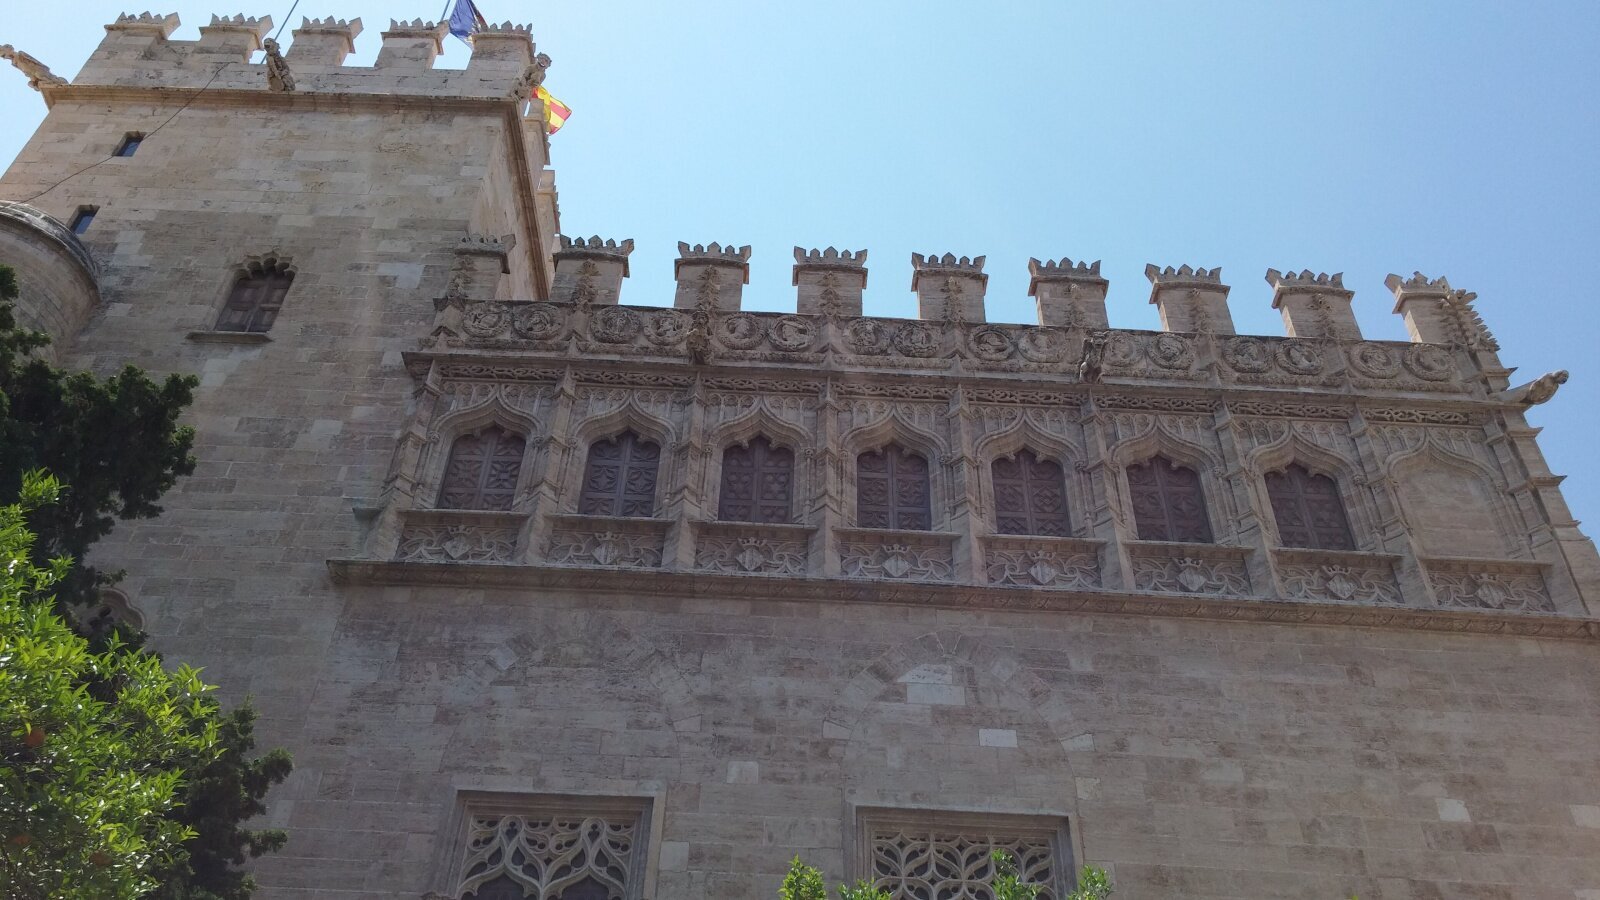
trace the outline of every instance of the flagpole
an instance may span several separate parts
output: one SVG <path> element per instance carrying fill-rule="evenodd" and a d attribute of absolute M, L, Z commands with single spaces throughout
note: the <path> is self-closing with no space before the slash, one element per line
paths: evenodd
<path fill-rule="evenodd" d="M 443 21 L 447 19 L 452 0 L 445 0 L 444 8 L 443 8 L 439 17 L 439 21 Z"/>

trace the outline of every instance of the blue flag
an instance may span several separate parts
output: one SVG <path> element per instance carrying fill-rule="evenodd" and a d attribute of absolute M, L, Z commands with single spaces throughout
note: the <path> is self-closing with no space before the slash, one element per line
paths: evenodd
<path fill-rule="evenodd" d="M 488 24 L 471 0 L 456 0 L 455 5 L 448 22 L 450 33 L 465 41 L 471 35 L 480 30 L 487 28 Z"/>

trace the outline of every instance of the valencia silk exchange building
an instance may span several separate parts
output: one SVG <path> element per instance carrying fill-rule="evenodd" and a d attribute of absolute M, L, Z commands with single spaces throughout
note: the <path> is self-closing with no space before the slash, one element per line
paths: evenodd
<path fill-rule="evenodd" d="M 794 251 L 795 313 L 741 312 L 750 248 L 681 244 L 670 305 L 664 277 L 632 289 L 651 305 L 620 303 L 632 242 L 561 237 L 543 116 L 522 102 L 543 71 L 526 28 L 499 25 L 479 35 L 466 70 L 435 69 L 442 30 L 429 22 L 391 22 L 374 66 L 344 66 L 361 23 L 305 19 L 270 65 L 251 63 L 271 20 L 217 16 L 195 41 L 172 40 L 176 16 L 121 16 L 71 84 L 13 52 L 50 111 L 0 186 L 0 260 L 20 270 L 24 321 L 52 331 L 65 365 L 197 373 L 197 470 L 167 497 L 161 518 L 125 524 L 96 551 L 159 646 L 262 709 L 262 740 L 292 748 L 298 767 L 270 801 L 291 842 L 256 865 L 263 898 L 765 899 L 796 853 L 838 878 L 873 878 L 902 898 L 983 898 L 984 856 L 1003 846 L 1056 898 L 1084 862 L 1109 868 L 1125 897 L 1595 900 L 1600 891 L 1600 559 L 1569 513 L 1523 411 L 1552 397 L 1564 375 L 1513 381 L 1468 293 L 1421 274 L 1388 280 L 1410 342 L 1363 340 L 1339 276 L 1267 272 L 1288 336 L 1236 336 L 1219 270 L 1149 267 L 1162 331 L 1110 328 L 1098 263 L 1030 262 L 1038 325 L 986 323 L 984 258 L 915 256 L 918 320 L 862 316 L 865 252 Z"/>

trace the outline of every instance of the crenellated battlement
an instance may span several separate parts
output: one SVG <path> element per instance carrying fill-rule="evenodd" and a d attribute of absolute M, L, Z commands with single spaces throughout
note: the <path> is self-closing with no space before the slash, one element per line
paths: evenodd
<path fill-rule="evenodd" d="M 853 268 L 864 266 L 867 258 L 867 250 L 853 251 L 847 250 L 842 251 L 830 246 L 824 250 L 814 249 L 806 250 L 797 246 L 794 250 L 794 256 L 797 266 L 832 266 Z"/>

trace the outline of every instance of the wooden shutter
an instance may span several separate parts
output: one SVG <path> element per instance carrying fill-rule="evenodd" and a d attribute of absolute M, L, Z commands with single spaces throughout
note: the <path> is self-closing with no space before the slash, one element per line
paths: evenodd
<path fill-rule="evenodd" d="M 1334 550 L 1354 550 L 1355 546 L 1336 482 L 1325 476 L 1313 474 L 1297 463 L 1282 471 L 1266 474 L 1265 481 L 1281 545 L 1287 547 Z"/>
<path fill-rule="evenodd" d="M 718 515 L 720 520 L 764 523 L 787 523 L 792 521 L 793 452 L 785 448 L 773 447 L 765 437 L 758 437 L 745 447 L 731 446 L 724 452 Z"/>
<path fill-rule="evenodd" d="M 1164 456 L 1156 456 L 1145 462 L 1127 467 L 1127 474 L 1137 533 L 1139 540 L 1209 543 L 1213 540 L 1203 492 L 1197 472 L 1190 468 L 1177 466 Z"/>
<path fill-rule="evenodd" d="M 240 275 L 233 285 L 228 299 L 218 319 L 216 330 L 264 333 L 270 330 L 283 303 L 293 279 L 292 273 L 284 272 L 273 266 L 254 273 Z"/>
<path fill-rule="evenodd" d="M 902 530 L 931 530 L 931 511 L 929 469 L 926 458 L 892 444 L 879 451 L 870 451 L 857 457 L 857 522 L 860 527 Z"/>
<path fill-rule="evenodd" d="M 579 505 L 579 513 L 591 515 L 651 517 L 655 512 L 655 497 L 660 453 L 658 445 L 629 431 L 613 439 L 595 442 L 590 448 Z"/>
<path fill-rule="evenodd" d="M 991 467 L 996 509 L 996 528 L 999 533 L 1062 536 L 1070 536 L 1071 532 L 1063 469 L 1051 460 L 1041 460 L 1030 450 L 1024 449 L 1010 459 L 996 459 Z"/>
<path fill-rule="evenodd" d="M 474 434 L 463 435 L 454 442 L 446 467 L 440 493 L 439 506 L 443 508 L 489 510 L 509 510 L 513 502 L 525 446 L 523 436 L 505 431 L 496 425 Z"/>

